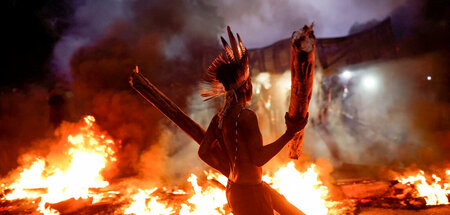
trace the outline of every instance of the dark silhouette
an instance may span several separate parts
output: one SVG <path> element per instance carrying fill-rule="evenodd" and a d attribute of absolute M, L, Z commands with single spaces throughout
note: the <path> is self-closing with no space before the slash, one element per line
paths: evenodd
<path fill-rule="evenodd" d="M 199 148 L 199 157 L 209 165 L 217 169 L 229 168 L 228 183 L 226 192 L 228 202 L 235 215 L 246 214 L 253 214 L 257 215 L 272 214 L 274 209 L 281 214 L 304 214 L 282 196 L 262 181 L 262 166 L 272 158 L 293 138 L 296 133 L 304 128 L 307 122 L 308 114 L 304 119 L 297 121 L 291 120 L 285 115 L 287 130 L 279 139 L 272 143 L 264 146 L 256 115 L 253 111 L 246 108 L 246 103 L 250 101 L 252 96 L 252 85 L 248 67 L 248 53 L 238 33 L 238 43 L 228 26 L 228 31 L 231 47 L 221 37 L 225 53 L 218 56 L 209 68 L 204 80 L 211 85 L 210 90 L 201 92 L 203 97 L 210 97 L 206 100 L 215 98 L 221 95 L 225 95 L 225 103 L 222 109 L 213 117 Z M 224 152 L 218 154 L 218 150 Z"/>

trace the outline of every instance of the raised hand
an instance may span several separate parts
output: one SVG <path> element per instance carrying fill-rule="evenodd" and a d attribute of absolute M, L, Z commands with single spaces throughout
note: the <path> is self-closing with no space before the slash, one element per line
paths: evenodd
<path fill-rule="evenodd" d="M 296 133 L 304 128 L 308 122 L 309 115 L 309 111 L 304 118 L 300 119 L 291 119 L 288 114 L 287 112 L 285 115 L 285 120 L 286 126 L 287 128 L 286 133 L 294 135 Z"/>

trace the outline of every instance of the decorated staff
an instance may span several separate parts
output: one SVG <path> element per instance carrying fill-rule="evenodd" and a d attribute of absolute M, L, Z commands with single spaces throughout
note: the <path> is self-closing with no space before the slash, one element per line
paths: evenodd
<path fill-rule="evenodd" d="M 302 121 L 308 118 L 308 111 L 309 103 L 311 99 L 314 75 L 315 57 L 315 36 L 313 30 L 313 24 L 308 27 L 307 25 L 292 34 L 291 39 L 291 56 L 290 60 L 291 70 L 291 93 L 289 110 L 285 117 L 292 121 Z M 289 151 L 289 157 L 296 160 L 301 155 L 304 135 L 304 128 L 301 131 L 297 132 L 292 140 L 288 143 Z"/>

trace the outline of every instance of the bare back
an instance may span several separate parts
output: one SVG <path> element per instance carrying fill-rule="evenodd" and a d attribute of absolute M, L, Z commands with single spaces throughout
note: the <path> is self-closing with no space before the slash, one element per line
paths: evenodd
<path fill-rule="evenodd" d="M 233 104 L 228 110 L 223 119 L 222 130 L 218 126 L 219 122 L 217 114 L 210 123 L 199 149 L 199 155 L 206 163 L 215 168 L 222 171 L 232 182 L 242 184 L 256 184 L 261 182 L 262 176 L 261 167 L 275 156 L 293 137 L 298 130 L 303 129 L 307 122 L 307 117 L 298 123 L 294 124 L 290 123 L 288 124 L 293 129 L 289 129 L 275 141 L 267 145 L 263 145 L 262 138 L 258 124 L 257 116 L 253 111 L 243 108 L 243 102 Z M 213 153 L 217 141 L 221 153 Z"/>
<path fill-rule="evenodd" d="M 250 145 L 248 140 L 252 140 L 258 142 L 262 145 L 262 138 L 256 118 L 250 116 L 255 116 L 254 112 L 248 109 L 244 109 L 236 105 L 231 108 L 225 117 L 224 115 L 222 131 L 223 139 L 227 154 L 231 162 L 231 166 L 229 179 L 235 183 L 242 184 L 256 184 L 261 182 L 262 174 L 262 168 L 254 163 L 251 156 L 251 150 L 254 150 Z M 237 143 L 237 149 L 235 148 Z"/>

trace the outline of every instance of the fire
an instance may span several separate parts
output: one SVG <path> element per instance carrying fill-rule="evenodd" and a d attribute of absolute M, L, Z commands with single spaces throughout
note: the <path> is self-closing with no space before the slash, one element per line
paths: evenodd
<path fill-rule="evenodd" d="M 227 186 L 228 178 L 218 172 L 210 170 L 204 172 L 207 177 L 208 180 L 214 180 L 218 182 L 224 186 L 226 187 Z"/>
<path fill-rule="evenodd" d="M 179 214 L 183 215 L 198 214 L 227 215 L 232 213 L 227 203 L 225 187 L 228 179 L 216 171 L 205 171 L 205 177 L 199 178 L 193 174 L 186 180 L 190 185 L 189 189 L 158 187 L 150 189 L 136 188 L 114 189 L 118 186 L 111 186 L 102 175 L 102 171 L 116 161 L 114 141 L 98 129 L 93 116 L 86 116 L 79 127 L 73 129 L 62 141 L 63 146 L 61 156 L 56 159 L 38 157 L 21 169 L 12 183 L 2 183 L 0 188 L 2 192 L 2 200 L 11 201 L 21 199 L 32 203 L 38 213 L 50 215 L 59 214 L 56 203 L 72 199 L 77 200 L 81 199 L 89 205 L 100 203 L 106 203 L 113 198 L 117 206 L 114 210 L 114 214 Z M 263 180 L 283 195 L 290 202 L 308 215 L 342 214 L 337 209 L 340 202 L 330 201 L 329 190 L 320 179 L 318 167 L 311 163 L 305 171 L 299 171 L 292 160 L 272 173 L 268 173 L 263 176 Z M 400 183 L 414 187 L 416 197 L 422 198 L 426 200 L 427 205 L 434 205 L 449 204 L 448 196 L 450 195 L 450 170 L 445 170 L 442 178 L 437 175 L 427 176 L 422 170 L 415 176 L 399 178 Z"/>
<path fill-rule="evenodd" d="M 197 176 L 193 174 L 186 180 L 191 184 L 191 189 L 187 190 L 160 188 L 113 191 L 100 172 L 115 161 L 114 141 L 96 127 L 94 117 L 86 115 L 81 126 L 75 129 L 68 135 L 64 144 L 68 146 L 64 151 L 64 156 L 54 164 L 51 159 L 37 158 L 27 167 L 22 169 L 13 183 L 8 185 L 2 184 L 3 200 L 27 199 L 37 204 L 37 211 L 43 214 L 52 215 L 61 213 L 49 205 L 71 199 L 84 199 L 91 204 L 102 201 L 105 197 L 113 195 L 120 196 L 123 206 L 116 210 L 116 214 L 179 214 L 183 215 L 196 214 L 205 214 L 220 215 L 231 214 L 231 210 L 228 206 L 225 191 L 227 178 L 216 171 L 205 171 L 206 180 L 199 180 Z M 294 163 L 290 162 L 282 167 L 273 174 L 265 174 L 264 180 L 281 193 L 291 202 L 307 214 L 327 214 L 326 199 L 328 193 L 327 189 L 319 179 L 317 169 L 313 163 L 305 172 L 300 172 L 295 168 Z M 106 188 L 110 191 L 94 192 L 92 188 Z"/>
<path fill-rule="evenodd" d="M 327 201 L 325 200 L 328 195 L 328 189 L 322 182 L 319 177 L 315 164 L 311 164 L 309 168 L 303 173 L 298 171 L 295 167 L 294 162 L 291 161 L 274 173 L 272 177 L 265 175 L 263 179 L 275 189 L 285 196 L 287 200 L 301 210 L 306 214 L 320 215 L 321 214 L 325 215 L 329 212 L 326 206 Z"/>
<path fill-rule="evenodd" d="M 427 205 L 438 205 L 449 204 L 449 200 L 447 196 L 450 195 L 450 183 L 447 181 L 442 181 L 442 179 L 436 175 L 432 174 L 431 178 L 426 176 L 424 171 L 420 170 L 415 176 L 411 176 L 397 179 L 400 183 L 408 185 L 413 185 L 417 191 L 417 197 L 423 197 L 425 200 Z M 450 170 L 446 170 L 447 179 L 450 174 Z"/>
<path fill-rule="evenodd" d="M 207 186 L 202 188 L 198 185 L 197 178 L 193 173 L 187 180 L 191 183 L 194 190 L 194 195 L 187 200 L 188 204 L 182 204 L 182 208 L 179 213 L 180 215 L 197 214 L 207 214 L 216 215 L 225 214 L 225 208 L 227 201 L 224 190 L 213 186 Z"/>
<path fill-rule="evenodd" d="M 157 189 L 152 189 L 150 192 L 146 191 L 141 191 L 133 196 L 133 202 L 124 209 L 125 214 L 174 214 L 186 215 L 195 214 L 215 214 L 220 215 L 231 214 L 228 207 L 225 193 L 226 177 L 216 172 L 209 171 L 205 173 L 208 180 L 215 180 L 224 186 L 220 187 L 209 183 L 199 187 L 197 175 L 191 174 L 187 181 L 191 184 L 193 190 L 192 196 L 186 202 L 177 205 L 164 201 L 159 200 L 158 195 L 153 192 Z M 290 162 L 271 175 L 267 174 L 262 179 L 282 194 L 292 203 L 300 209 L 306 214 L 322 214 L 326 215 L 329 209 L 326 207 L 328 191 L 319 178 L 316 167 L 313 163 L 304 173 L 298 171 L 295 167 L 293 162 Z"/>
<path fill-rule="evenodd" d="M 89 190 L 91 188 L 102 188 L 108 186 L 109 184 L 100 173 L 107 165 L 108 163 L 116 161 L 113 140 L 98 131 L 95 125 L 95 118 L 87 115 L 84 119 L 84 125 L 79 128 L 78 131 L 68 136 L 67 141 L 70 147 L 64 152 L 67 156 L 58 162 L 67 164 L 64 168 L 60 168 L 56 163 L 49 163 L 43 158 L 36 159 L 29 168 L 23 170 L 20 174 L 18 179 L 8 187 L 12 192 L 3 197 L 7 200 L 22 199 L 26 198 L 33 199 L 42 197 L 37 210 L 44 214 L 59 214 L 56 210 L 51 209 L 46 206 L 47 203 L 57 203 L 72 198 L 77 199 L 81 198 L 86 199 L 92 196 L 94 201 L 99 201 Z"/>
<path fill-rule="evenodd" d="M 132 198 L 133 200 L 131 204 L 124 210 L 124 214 L 134 214 L 138 215 L 143 214 L 149 214 L 153 215 L 153 214 L 157 215 L 162 214 L 172 214 L 173 212 L 173 208 L 169 206 L 167 206 L 167 203 L 160 201 L 158 196 L 154 196 L 148 199 L 148 197 L 152 195 L 157 189 L 158 188 L 153 188 L 155 189 L 147 190 L 143 190 L 139 189 L 138 193 L 133 196 Z"/>
<path fill-rule="evenodd" d="M 154 192 L 158 189 L 156 187 L 150 191 L 141 190 L 131 198 L 134 200 L 124 210 L 124 214 L 178 214 L 182 215 L 199 214 L 207 214 L 216 215 L 229 214 L 226 210 L 227 202 L 224 189 L 216 186 L 207 185 L 202 187 L 198 185 L 198 177 L 192 173 L 191 175 L 187 180 L 191 184 L 193 191 L 190 195 L 192 196 L 184 202 L 180 203 L 171 203 L 167 201 L 160 200 L 160 197 Z M 181 190 L 177 190 L 171 193 L 174 194 L 186 194 L 186 192 Z M 217 173 L 209 172 L 213 175 Z"/>

